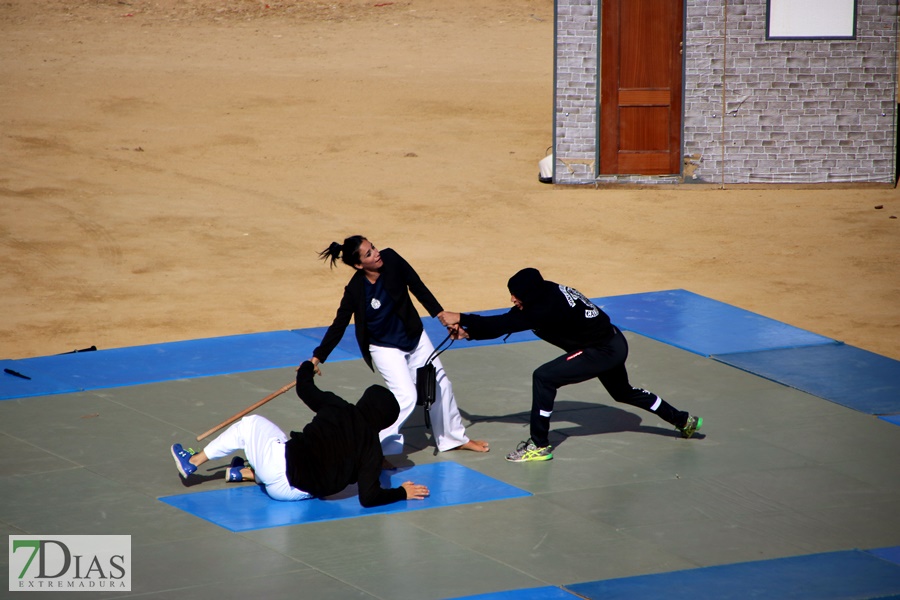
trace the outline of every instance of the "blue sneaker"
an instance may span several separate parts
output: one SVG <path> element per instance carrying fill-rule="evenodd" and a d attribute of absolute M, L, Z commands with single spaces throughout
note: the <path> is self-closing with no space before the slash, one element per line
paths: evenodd
<path fill-rule="evenodd" d="M 226 482 L 239 482 L 243 481 L 243 476 L 241 472 L 246 464 L 243 458 L 238 456 L 236 456 L 232 459 L 231 464 L 225 473 Z"/>
<path fill-rule="evenodd" d="M 186 478 L 192 474 L 197 470 L 196 466 L 190 463 L 190 458 L 196 453 L 191 449 L 184 449 L 181 444 L 176 443 L 171 448 L 171 453 L 175 461 L 177 467 L 181 475 Z"/>

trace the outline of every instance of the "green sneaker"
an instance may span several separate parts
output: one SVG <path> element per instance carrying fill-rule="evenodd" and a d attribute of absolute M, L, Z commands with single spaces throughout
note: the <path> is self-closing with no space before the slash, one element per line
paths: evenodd
<path fill-rule="evenodd" d="M 512 462 L 544 461 L 551 460 L 553 456 L 551 451 L 553 446 L 537 447 L 531 439 L 519 443 L 516 450 L 506 455 L 506 460 Z"/>
<path fill-rule="evenodd" d="M 703 420 L 702 417 L 694 416 L 689 416 L 684 426 L 680 428 L 677 428 L 683 438 L 687 439 L 693 436 L 695 432 L 701 428 L 703 424 Z"/>

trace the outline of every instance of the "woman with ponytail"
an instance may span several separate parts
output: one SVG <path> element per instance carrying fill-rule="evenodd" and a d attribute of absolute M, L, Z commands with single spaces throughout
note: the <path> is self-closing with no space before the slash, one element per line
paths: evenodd
<path fill-rule="evenodd" d="M 410 297 L 410 291 L 433 318 L 443 313 L 443 308 L 407 261 L 390 248 L 379 252 L 371 242 L 363 236 L 355 235 L 345 239 L 343 244 L 334 241 L 318 255 L 333 268 L 339 259 L 355 271 L 346 287 L 334 320 L 310 359 L 320 376 L 319 364 L 323 363 L 341 340 L 352 316 L 355 324 L 356 338 L 363 357 L 370 369 L 377 370 L 400 404 L 400 416 L 392 426 L 381 431 L 380 437 L 384 455 L 402 454 L 404 437 L 399 430 L 415 408 L 417 397 L 415 378 L 416 369 L 424 365 L 434 349 Z M 433 434 L 438 450 L 463 449 L 486 453 L 490 449 L 486 442 L 467 438 L 453 393 L 452 387 L 438 357 L 433 360 L 436 371 L 436 399 L 430 410 Z"/>

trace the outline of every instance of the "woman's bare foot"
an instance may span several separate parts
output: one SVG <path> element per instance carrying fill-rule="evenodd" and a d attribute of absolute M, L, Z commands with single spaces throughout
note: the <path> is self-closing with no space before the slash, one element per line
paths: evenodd
<path fill-rule="evenodd" d="M 469 441 L 453 449 L 456 450 L 467 450 L 477 452 L 489 452 L 489 445 L 486 441 L 480 440 L 469 440 Z"/>

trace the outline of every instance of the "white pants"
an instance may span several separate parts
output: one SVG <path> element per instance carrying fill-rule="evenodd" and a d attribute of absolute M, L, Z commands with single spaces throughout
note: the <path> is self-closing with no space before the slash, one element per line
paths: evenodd
<path fill-rule="evenodd" d="M 411 353 L 394 348 L 370 345 L 369 349 L 375 367 L 397 399 L 400 407 L 400 415 L 395 424 L 379 433 L 384 455 L 402 454 L 404 439 L 400 429 L 416 407 L 417 396 L 416 383 L 416 369 L 424 365 L 434 348 L 427 334 L 423 332 L 415 349 Z M 438 357 L 433 361 L 436 371 L 436 398 L 430 409 L 433 434 L 438 450 L 445 451 L 455 448 L 469 441 L 453 394 L 452 387 Z"/>
<path fill-rule="evenodd" d="M 308 493 L 292 487 L 288 481 L 286 473 L 285 444 L 288 438 L 282 430 L 269 420 L 259 415 L 250 415 L 233 424 L 220 435 L 207 445 L 204 450 L 208 459 L 212 460 L 224 457 L 238 450 L 243 449 L 247 459 L 254 471 L 256 480 L 264 485 L 266 493 L 275 500 L 286 501 L 304 500 L 313 497 Z"/>

